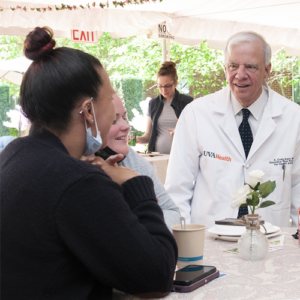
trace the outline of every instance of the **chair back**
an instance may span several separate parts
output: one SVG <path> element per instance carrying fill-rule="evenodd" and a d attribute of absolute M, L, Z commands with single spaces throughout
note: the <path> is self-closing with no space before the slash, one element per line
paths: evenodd
<path fill-rule="evenodd" d="M 11 142 L 15 137 L 11 136 L 4 136 L 0 137 L 0 151 L 5 148 L 5 146 Z"/>

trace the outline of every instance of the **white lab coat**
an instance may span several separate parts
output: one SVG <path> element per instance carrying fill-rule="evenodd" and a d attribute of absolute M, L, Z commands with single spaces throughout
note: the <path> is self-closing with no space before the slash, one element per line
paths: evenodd
<path fill-rule="evenodd" d="M 285 227 L 289 226 L 289 218 L 292 217 L 292 227 L 297 225 L 297 211 L 300 205 L 300 106 L 285 98 L 268 88 L 269 98 L 247 159 L 246 159 L 230 99 L 230 87 L 222 90 L 202 98 L 197 99 L 187 105 L 181 115 L 176 128 L 169 161 L 165 186 L 167 191 L 178 207 L 188 223 L 195 223 L 204 224 L 209 228 L 214 226 L 214 221 L 232 217 L 236 219 L 238 212 L 238 206 L 234 209 L 230 207 L 233 192 L 244 185 L 248 181 L 249 173 L 254 170 L 261 170 L 265 173 L 264 181 L 276 180 L 276 190 L 266 198 L 277 203 L 275 205 L 257 210 L 264 220 L 278 226 Z M 286 166 L 284 182 L 282 164 Z"/>

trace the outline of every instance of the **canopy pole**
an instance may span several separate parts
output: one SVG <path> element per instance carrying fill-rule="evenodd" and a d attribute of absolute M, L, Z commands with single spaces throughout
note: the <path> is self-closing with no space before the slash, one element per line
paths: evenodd
<path fill-rule="evenodd" d="M 162 62 L 164 63 L 166 60 L 166 39 L 163 39 L 162 42 Z"/>
<path fill-rule="evenodd" d="M 171 61 L 170 56 L 170 39 L 168 39 L 167 48 L 167 60 L 170 61 Z"/>

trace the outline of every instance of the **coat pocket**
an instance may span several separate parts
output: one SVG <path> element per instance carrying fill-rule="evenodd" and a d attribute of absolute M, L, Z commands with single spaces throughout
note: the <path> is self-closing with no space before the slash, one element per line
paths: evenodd
<path fill-rule="evenodd" d="M 276 181 L 276 189 L 264 200 L 270 200 L 275 202 L 275 204 L 265 209 L 270 209 L 274 211 L 277 211 L 285 209 L 289 209 L 291 204 L 291 183 L 292 165 L 286 165 L 285 172 L 281 165 L 279 166 L 273 166 L 268 169 L 264 177 L 264 182 L 268 181 L 268 180 L 272 181 Z"/>

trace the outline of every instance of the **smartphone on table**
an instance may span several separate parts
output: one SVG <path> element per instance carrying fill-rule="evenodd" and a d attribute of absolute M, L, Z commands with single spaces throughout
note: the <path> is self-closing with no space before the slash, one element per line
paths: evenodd
<path fill-rule="evenodd" d="M 183 293 L 190 292 L 200 287 L 218 277 L 219 273 L 214 266 L 191 265 L 189 265 L 175 272 L 173 283 L 173 287 L 172 291 L 174 292 Z"/>

